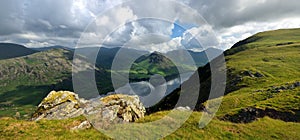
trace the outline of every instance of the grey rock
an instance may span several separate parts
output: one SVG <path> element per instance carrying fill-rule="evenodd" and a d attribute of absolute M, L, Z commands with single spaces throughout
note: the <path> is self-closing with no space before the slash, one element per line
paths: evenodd
<path fill-rule="evenodd" d="M 191 111 L 191 108 L 189 106 L 183 107 L 180 106 L 180 107 L 175 108 L 175 110 L 184 111 Z"/>
<path fill-rule="evenodd" d="M 143 118 L 146 111 L 144 106 L 143 105 L 140 101 L 138 96 L 133 96 L 118 94 L 114 94 L 99 99 L 98 101 L 94 101 L 87 105 L 85 114 L 94 122 L 104 122 L 102 121 L 109 122 L 133 122 L 141 118 Z"/>
<path fill-rule="evenodd" d="M 76 126 L 70 129 L 74 131 L 75 130 L 83 130 L 91 128 L 93 126 L 87 121 L 83 121 L 82 123 L 77 126 Z"/>
<path fill-rule="evenodd" d="M 37 110 L 31 119 L 36 121 L 42 119 L 64 119 L 76 117 L 82 115 L 86 116 L 90 124 L 92 124 L 97 128 L 104 128 L 110 125 L 110 124 L 132 122 L 136 121 L 139 119 L 144 117 L 146 111 L 144 106 L 140 101 L 138 96 L 134 96 L 118 94 L 109 95 L 109 96 L 86 100 L 79 98 L 77 94 L 72 92 L 64 91 L 55 92 L 57 91 L 52 91 L 39 105 Z M 76 129 L 86 128 L 87 124 L 86 123 L 73 128 Z"/>
<path fill-rule="evenodd" d="M 264 77 L 264 75 L 258 72 L 257 72 L 253 75 L 258 78 Z"/>
<path fill-rule="evenodd" d="M 83 106 L 87 101 L 84 100 L 79 98 L 78 95 L 72 92 L 66 91 L 61 91 L 57 92 L 55 91 L 51 91 L 46 98 L 44 98 L 42 102 L 38 105 L 38 109 L 37 110 L 33 115 L 32 120 L 36 121 L 42 119 L 63 119 L 76 117 L 82 115 L 83 115 L 84 111 Z"/>
<path fill-rule="evenodd" d="M 243 74 L 243 75 L 251 77 L 256 77 L 251 73 L 253 72 L 246 70 L 248 71 L 244 71 Z"/>

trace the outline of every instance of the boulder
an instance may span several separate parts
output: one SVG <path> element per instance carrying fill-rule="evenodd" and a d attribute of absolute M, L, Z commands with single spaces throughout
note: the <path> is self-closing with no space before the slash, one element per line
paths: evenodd
<path fill-rule="evenodd" d="M 146 111 L 144 106 L 143 105 L 140 101 L 138 96 L 132 96 L 120 94 L 113 94 L 115 95 L 111 95 L 101 98 L 97 101 L 93 101 L 89 104 L 87 105 L 85 114 L 88 118 L 89 121 L 97 128 L 105 128 L 105 127 L 110 125 L 111 124 L 129 122 L 133 122 L 139 119 L 144 117 Z"/>
<path fill-rule="evenodd" d="M 146 111 L 144 106 L 140 101 L 138 96 L 132 96 L 128 95 L 118 94 L 109 95 L 105 97 L 101 97 L 88 100 L 80 99 L 77 94 L 73 93 L 74 92 L 62 91 L 57 92 L 52 90 L 49 94 L 38 106 L 37 110 L 34 114 L 31 120 L 50 119 L 64 119 L 76 117 L 82 115 L 86 116 L 89 122 L 78 126 L 73 129 L 79 129 L 88 127 L 88 124 L 92 124 L 97 128 L 110 125 L 116 123 L 133 122 L 139 119 L 144 117 Z"/>
<path fill-rule="evenodd" d="M 47 97 L 43 99 L 41 103 L 38 105 L 38 109 L 37 110 L 33 115 L 32 120 L 36 121 L 44 118 L 45 119 L 63 119 L 76 117 L 81 115 L 85 112 L 84 111 L 83 107 L 86 102 L 88 102 L 83 99 L 80 99 L 77 94 L 67 91 L 61 91 L 55 92 L 57 91 L 53 91 L 49 93 Z"/>

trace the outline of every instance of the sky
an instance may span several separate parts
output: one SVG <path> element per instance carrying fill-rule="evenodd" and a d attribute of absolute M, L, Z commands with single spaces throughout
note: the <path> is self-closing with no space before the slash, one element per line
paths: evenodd
<path fill-rule="evenodd" d="M 56 45 L 60 45 L 70 47 L 92 47 L 96 46 L 113 47 L 119 47 L 124 46 L 142 50 L 166 52 L 177 49 L 188 49 L 196 51 L 200 51 L 212 47 L 225 50 L 230 48 L 233 44 L 254 34 L 263 31 L 287 28 L 300 28 L 300 0 L 193 0 L 153 0 L 149 1 L 137 0 L 47 0 L 0 0 L 0 42 L 16 43 L 24 45 L 28 47 L 44 47 Z"/>

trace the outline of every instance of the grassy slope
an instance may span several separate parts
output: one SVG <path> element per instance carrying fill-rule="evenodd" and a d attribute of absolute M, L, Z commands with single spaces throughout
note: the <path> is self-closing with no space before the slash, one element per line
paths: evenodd
<path fill-rule="evenodd" d="M 241 75 L 241 72 L 248 70 L 255 72 L 260 72 L 266 76 L 262 78 L 252 78 L 244 75 L 242 82 L 237 85 L 244 87 L 225 96 L 223 104 L 221 108 L 220 113 L 229 111 L 235 109 L 243 108 L 247 106 L 255 106 L 259 108 L 271 108 L 282 111 L 292 110 L 290 109 L 299 110 L 300 108 L 300 89 L 286 90 L 280 93 L 273 93 L 266 91 L 274 86 L 278 87 L 293 83 L 300 80 L 300 29 L 295 29 L 293 30 L 281 30 L 261 33 L 254 36 L 255 37 L 259 37 L 260 39 L 245 45 L 239 46 L 242 47 L 257 46 L 255 47 L 251 47 L 244 51 L 241 51 L 232 55 L 226 56 L 228 69 L 235 69 L 231 72 L 235 75 Z M 292 44 L 278 45 L 287 42 L 293 42 Z M 256 92 L 259 90 L 263 92 Z"/>
<path fill-rule="evenodd" d="M 234 48 L 226 53 L 230 52 L 231 55 L 226 55 L 227 65 L 228 69 L 233 69 L 232 73 L 240 76 L 243 71 L 248 70 L 255 72 L 260 72 L 266 76 L 262 78 L 244 76 L 242 82 L 238 83 L 243 87 L 226 95 L 223 99 L 221 107 L 216 116 L 209 125 L 203 129 L 198 129 L 198 124 L 201 114 L 200 112 L 194 112 L 187 122 L 181 128 L 171 135 L 165 138 L 168 139 L 257 139 L 300 139 L 299 130 L 300 132 L 300 124 L 295 122 L 287 122 L 270 118 L 266 116 L 253 122 L 244 124 L 238 123 L 234 123 L 227 121 L 222 121 L 217 119 L 227 114 L 233 114 L 244 108 L 251 106 L 263 109 L 267 107 L 280 111 L 291 111 L 300 109 L 300 91 L 299 87 L 292 90 L 288 90 L 278 93 L 273 93 L 266 91 L 273 86 L 280 86 L 300 80 L 300 74 L 299 70 L 300 64 L 300 29 L 294 30 L 282 30 L 262 33 L 257 35 L 260 39 L 238 47 L 246 47 L 247 49 L 242 50 Z M 106 138 L 100 133 L 93 129 L 76 132 L 71 132 L 69 128 L 83 118 L 72 119 L 60 121 L 42 121 L 38 122 L 18 121 L 14 119 L 1 118 L 0 121 L 0 132 L 3 137 L 16 139 L 38 137 L 53 139 L 58 138 L 68 139 Z M 165 115 L 168 112 L 158 112 L 145 117 L 141 122 L 147 122 L 155 120 Z M 141 132 L 140 138 L 148 135 Z M 258 93 L 257 90 L 263 90 Z"/>
<path fill-rule="evenodd" d="M 0 116 L 13 116 L 16 112 L 20 112 L 21 116 L 25 118 L 30 117 L 30 115 L 34 110 L 35 108 L 48 93 L 53 90 L 73 90 L 71 77 L 72 79 L 72 60 L 73 54 L 71 51 L 60 49 L 54 49 L 42 52 L 41 52 L 26 56 L 10 59 L 4 60 L 0 60 L 0 72 L 1 76 L 0 83 Z M 106 79 L 107 77 L 101 69 L 96 70 L 97 81 L 110 81 Z M 104 93 L 111 91 L 111 84 L 106 82 L 102 82 L 98 85 Z M 86 61 L 83 58 L 82 61 Z"/>
<path fill-rule="evenodd" d="M 32 112 L 37 104 L 46 96 L 49 91 L 53 90 L 54 86 L 55 85 L 68 78 L 68 73 L 65 71 L 71 71 L 71 64 L 69 60 L 68 60 L 71 54 L 68 54 L 68 52 L 61 50 L 49 50 L 51 51 L 37 53 L 27 56 L 12 59 L 4 60 L 0 61 L 1 66 L 0 71 L 3 75 L 0 81 L 1 88 L 0 89 L 0 101 L 1 109 L 0 116 L 12 116 L 15 112 L 19 111 L 22 116 Z"/>

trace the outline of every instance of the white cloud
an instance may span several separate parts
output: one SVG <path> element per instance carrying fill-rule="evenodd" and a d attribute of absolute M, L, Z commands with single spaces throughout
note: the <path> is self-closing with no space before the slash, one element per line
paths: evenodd
<path fill-rule="evenodd" d="M 218 37 L 220 43 L 218 48 L 227 49 L 229 48 L 237 42 L 241 40 L 245 39 L 259 32 L 267 31 L 272 30 L 290 28 L 299 28 L 300 26 L 300 18 L 288 18 L 280 20 L 276 21 L 260 22 L 251 22 L 240 25 L 237 25 L 229 28 L 225 28 L 218 31 L 216 33 Z"/>
<path fill-rule="evenodd" d="M 173 26 L 173 22 L 177 21 L 183 24 L 193 24 L 198 26 L 189 30 L 193 34 L 197 34 L 197 38 L 204 47 L 214 46 L 223 49 L 227 49 L 236 42 L 258 32 L 282 28 L 293 28 L 300 27 L 300 11 L 298 7 L 300 1 L 296 0 L 289 0 L 289 2 L 278 0 L 228 0 L 224 1 L 220 0 L 213 1 L 209 0 L 179 0 L 175 1 L 165 0 L 156 0 L 146 1 L 136 0 L 117 6 L 116 5 L 121 4 L 124 0 L 63 0 L 25 0 L 23 1 L 12 0 L 8 1 L 0 1 L 0 41 L 10 41 L 14 43 L 26 44 L 30 47 L 51 44 L 64 45 L 73 47 L 81 35 L 83 35 L 82 45 L 94 45 L 101 44 L 106 35 L 113 33 L 105 39 L 107 44 L 118 45 L 123 44 L 128 41 L 137 48 L 144 48 L 147 46 L 153 50 L 157 47 L 164 51 L 183 45 L 194 50 L 198 43 L 186 34 L 179 40 L 178 38 L 172 39 L 168 36 L 172 33 Z M 82 34 L 87 25 L 96 18 L 97 20 L 86 32 Z M 197 11 L 207 20 L 210 25 L 206 25 L 204 20 L 200 18 Z M 211 32 L 207 32 L 208 31 L 215 31 L 218 43 Z M 126 22 L 138 19 L 138 21 L 127 24 L 123 26 Z M 142 20 L 140 18 L 159 18 L 159 20 L 148 19 Z M 158 36 L 150 35 L 145 39 L 146 34 L 155 34 Z M 106 16 L 101 16 L 104 12 Z"/>

